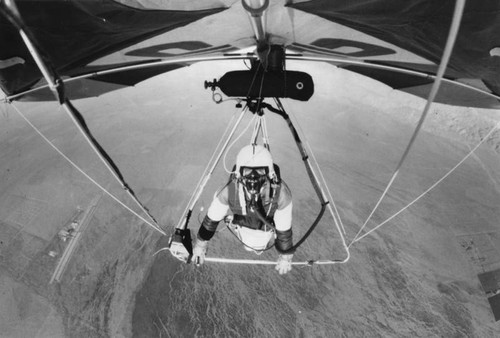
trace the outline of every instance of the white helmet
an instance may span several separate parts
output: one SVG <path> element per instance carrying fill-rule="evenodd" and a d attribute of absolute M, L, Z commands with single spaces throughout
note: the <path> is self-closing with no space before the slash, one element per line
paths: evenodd
<path fill-rule="evenodd" d="M 241 149 L 236 158 L 236 173 L 237 177 L 241 177 L 241 168 L 248 167 L 254 168 L 263 167 L 267 167 L 267 173 L 269 178 L 273 178 L 275 175 L 273 161 L 271 154 L 268 149 L 261 145 L 247 145 Z"/>

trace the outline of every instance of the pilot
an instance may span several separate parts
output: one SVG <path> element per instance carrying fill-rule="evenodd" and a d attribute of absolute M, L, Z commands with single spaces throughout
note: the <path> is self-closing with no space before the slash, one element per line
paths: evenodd
<path fill-rule="evenodd" d="M 233 214 L 229 221 L 246 249 L 260 254 L 268 247 L 272 237 L 275 237 L 275 247 L 279 254 L 275 270 L 284 275 L 292 269 L 293 243 L 291 224 L 292 220 L 292 202 L 291 193 L 287 185 L 280 179 L 278 167 L 274 165 L 272 157 L 268 149 L 261 145 L 249 145 L 242 148 L 237 156 L 235 170 L 228 184 L 215 196 L 199 229 L 192 259 L 198 265 L 203 264 L 209 241 L 214 235 L 220 221 L 225 219 L 227 223 L 229 211 Z"/>

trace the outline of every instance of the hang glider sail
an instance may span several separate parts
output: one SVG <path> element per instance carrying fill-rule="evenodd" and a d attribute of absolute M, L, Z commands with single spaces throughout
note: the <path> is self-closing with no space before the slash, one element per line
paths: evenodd
<path fill-rule="evenodd" d="M 318 0 L 291 4 L 291 7 L 320 17 L 392 45 L 383 47 L 378 43 L 359 41 L 338 36 L 334 33 L 329 37 L 319 38 L 301 49 L 308 52 L 325 53 L 339 52 L 340 48 L 350 47 L 354 49 L 343 55 L 366 59 L 372 63 L 432 74 L 436 72 L 448 34 L 455 1 L 440 2 L 425 0 L 416 0 L 401 2 L 386 0 L 329 1 L 325 0 Z M 446 78 L 472 84 L 482 89 L 486 87 L 494 94 L 500 94 L 500 58 L 495 51 L 500 45 L 500 37 L 496 33 L 500 28 L 500 2 L 492 0 L 485 1 L 467 1 L 464 10 L 454 49 L 447 68 Z M 373 78 L 389 85 L 393 88 L 407 90 L 416 94 L 422 93 L 422 87 L 432 82 L 432 79 L 425 79 L 410 74 L 395 76 L 394 72 L 379 71 L 357 66 L 346 66 L 345 68 Z M 446 87 L 447 103 L 474 106 L 472 92 L 468 91 L 462 102 L 459 97 L 465 93 L 457 90 L 457 96 Z M 405 57 L 398 57 L 401 49 L 427 60 L 427 62 L 417 62 Z"/>
<path fill-rule="evenodd" d="M 24 23 L 32 34 L 44 57 L 69 85 L 65 88 L 70 99 L 93 96 L 132 85 L 151 77 L 202 60 L 206 57 L 223 56 L 242 48 L 255 46 L 255 34 L 249 25 L 239 1 L 226 1 L 224 5 L 214 1 L 188 3 L 171 1 L 158 4 L 144 0 L 125 0 L 120 3 L 110 0 L 54 1 L 19 1 L 17 6 Z M 453 1 L 416 0 L 401 2 L 386 0 L 338 0 L 286 1 L 269 1 L 267 8 L 266 37 L 271 43 L 286 46 L 288 51 L 303 56 L 323 57 L 324 61 L 381 81 L 392 87 L 425 97 L 428 93 L 439 63 L 448 32 L 454 5 Z M 500 94 L 500 57 L 497 51 L 500 46 L 500 2 L 493 0 L 467 2 L 456 44 L 447 69 L 444 83 L 437 100 L 449 104 L 484 107 L 498 106 L 496 95 Z M 44 85 L 43 77 L 13 24 L 3 14 L 0 18 L 0 85 L 5 94 L 12 99 L 51 100 L 48 90 L 31 90 Z"/>
<path fill-rule="evenodd" d="M 204 17 L 221 11 L 225 8 L 186 11 L 164 10 L 143 10 L 130 7 L 110 0 L 100 1 L 56 1 L 21 1 L 16 4 L 22 19 L 47 62 L 63 77 L 72 77 L 84 74 L 142 64 L 146 61 L 158 60 L 170 55 L 169 50 L 182 50 L 186 53 L 204 51 L 227 50 L 227 46 L 213 49 L 209 44 L 197 40 L 181 41 L 166 39 L 156 43 L 141 43 L 145 41 L 155 41 L 154 37 L 187 25 Z M 43 77 L 14 25 L 3 15 L 0 19 L 0 42 L 3 47 L 0 50 L 0 81 L 2 89 L 7 95 L 16 94 L 36 86 Z M 112 75 L 97 75 L 92 78 L 100 82 L 116 85 L 112 89 L 133 85 L 150 77 L 184 66 L 184 64 L 159 65 L 154 69 L 129 70 L 125 73 L 117 72 Z M 96 93 L 95 89 L 87 93 L 81 92 L 75 93 L 76 97 L 90 96 Z M 73 89 L 79 91 L 85 90 L 81 86 Z M 106 86 L 101 86 L 101 90 L 105 91 Z M 126 49 L 131 46 L 135 48 Z"/>

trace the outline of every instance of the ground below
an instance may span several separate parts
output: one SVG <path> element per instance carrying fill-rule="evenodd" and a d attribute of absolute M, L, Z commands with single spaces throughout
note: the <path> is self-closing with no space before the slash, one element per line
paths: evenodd
<path fill-rule="evenodd" d="M 167 240 L 128 212 L 93 185 L 48 146 L 9 105 L 2 105 L 0 120 L 0 265 L 1 335 L 8 337 L 145 337 L 156 336 L 185 337 L 314 337 L 337 336 L 407 337 L 494 337 L 500 333 L 476 274 L 500 268 L 500 209 L 499 136 L 498 132 L 439 186 L 376 232 L 353 245 L 349 262 L 343 265 L 300 267 L 281 277 L 270 267 L 208 264 L 200 268 L 182 264 L 165 252 L 152 256 Z M 135 87 L 92 99 L 74 101 L 87 120 L 91 130 L 118 165 L 129 184 L 168 232 L 176 224 L 230 116 L 235 112 L 234 101 L 217 105 L 211 101 L 211 93 L 203 91 L 203 80 L 218 78 L 227 68 L 197 65 L 150 80 Z M 402 154 L 425 102 L 328 65 L 309 65 L 307 70 L 315 78 L 316 94 L 308 103 L 285 101 L 285 107 L 296 116 L 322 168 L 350 239 L 356 234 L 377 201 Z M 500 119 L 499 112 L 435 105 L 389 194 L 367 227 L 376 226 L 416 198 L 462 159 Z M 135 206 L 91 152 L 56 103 L 23 103 L 15 105 L 53 142 L 78 165 L 129 206 Z M 297 239 L 303 233 L 320 209 L 286 124 L 275 115 L 267 117 L 273 154 L 294 196 L 294 230 Z M 57 234 L 80 207 L 85 210 L 96 197 L 100 201 L 60 281 L 49 283 L 64 246 Z M 327 216 L 295 255 L 295 260 L 343 258 L 344 252 L 331 218 Z M 248 257 L 222 227 L 210 245 L 211 257 Z M 227 174 L 219 167 L 201 198 L 190 227 L 198 229 L 198 208 L 208 206 L 215 190 L 227 180 Z M 229 168 L 238 149 L 250 140 L 249 133 L 230 149 L 226 161 Z M 259 258 L 274 260 L 277 254 L 271 250 Z M 467 249 L 469 241 L 477 242 L 474 253 Z M 230 63 L 229 68 L 242 68 L 241 64 Z"/>

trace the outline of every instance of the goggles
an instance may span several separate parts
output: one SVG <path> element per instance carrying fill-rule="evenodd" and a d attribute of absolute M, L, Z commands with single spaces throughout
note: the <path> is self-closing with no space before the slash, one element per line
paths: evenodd
<path fill-rule="evenodd" d="M 240 173 L 242 177 L 247 178 L 256 178 L 262 176 L 267 176 L 269 172 L 269 168 L 267 167 L 241 167 L 240 169 Z"/>

